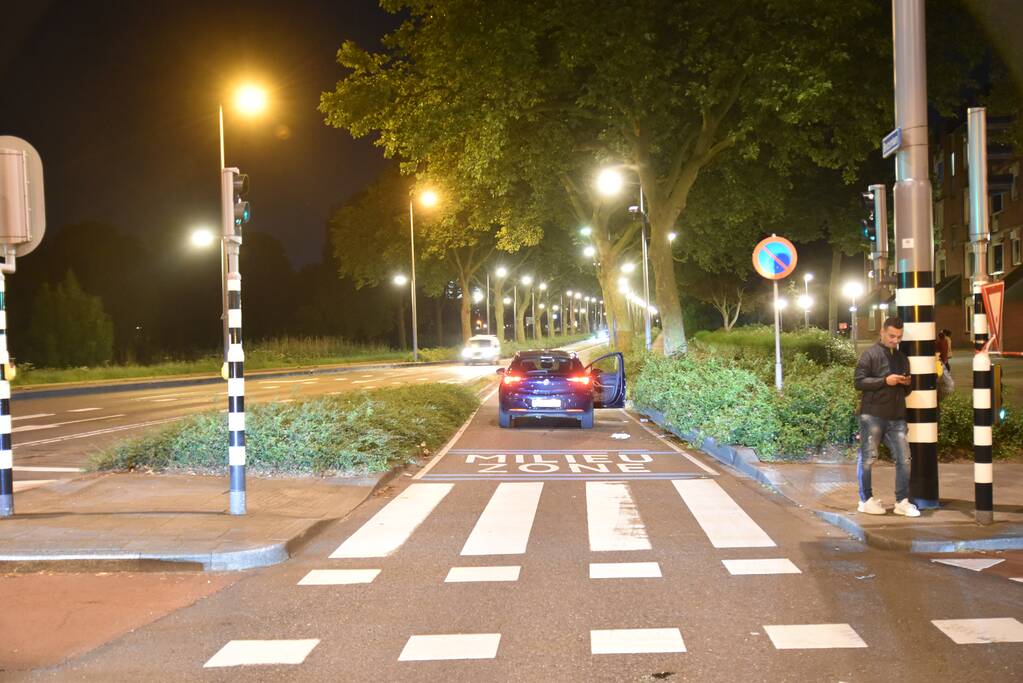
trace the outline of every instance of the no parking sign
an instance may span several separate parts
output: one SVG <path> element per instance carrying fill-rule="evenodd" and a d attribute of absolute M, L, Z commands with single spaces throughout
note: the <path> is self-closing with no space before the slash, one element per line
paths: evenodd
<path fill-rule="evenodd" d="M 772 280 L 782 280 L 793 272 L 797 263 L 797 251 L 791 242 L 784 238 L 773 235 L 762 240 L 754 249 L 752 259 L 754 268 L 762 277 Z"/>

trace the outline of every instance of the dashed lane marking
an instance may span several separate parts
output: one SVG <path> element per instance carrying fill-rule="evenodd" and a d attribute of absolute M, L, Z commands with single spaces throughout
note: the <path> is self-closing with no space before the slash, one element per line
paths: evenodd
<path fill-rule="evenodd" d="M 96 411 L 102 409 L 99 407 L 88 407 L 84 408 L 71 409 L 67 412 L 76 413 L 80 413 Z"/>
<path fill-rule="evenodd" d="M 113 415 L 103 416 L 61 422 L 41 425 L 25 425 L 20 427 L 16 427 L 12 429 L 14 433 L 49 429 L 87 422 L 112 419 L 127 416 L 124 414 L 117 414 Z"/>
<path fill-rule="evenodd" d="M 477 659 L 492 659 L 496 656 L 502 635 L 498 633 L 480 633 L 478 634 L 457 634 L 415 635 L 409 638 L 399 657 L 399 661 L 427 661 Z"/>
<path fill-rule="evenodd" d="M 660 653 L 676 653 L 687 652 L 680 630 L 676 628 L 649 628 L 645 629 L 627 629 L 591 630 L 591 654 L 637 654 Z"/>
<path fill-rule="evenodd" d="M 85 469 L 74 467 L 56 467 L 34 466 L 14 466 L 12 470 L 27 472 L 62 472 L 75 473 L 87 471 Z"/>
<path fill-rule="evenodd" d="M 288 664 L 301 664 L 312 650 L 318 645 L 320 639 L 302 639 L 298 640 L 234 640 L 229 642 L 204 664 L 204 668 L 210 668 L 255 665 Z"/>
<path fill-rule="evenodd" d="M 801 572 L 790 560 L 783 558 L 775 558 L 773 559 L 744 559 L 722 560 L 723 564 L 731 575 L 754 575 L 777 574 L 800 574 Z"/>
<path fill-rule="evenodd" d="M 56 414 L 50 413 L 43 413 L 37 414 L 13 417 L 11 419 L 12 422 L 23 420 L 51 417 Z"/>
<path fill-rule="evenodd" d="M 58 481 L 59 480 L 26 480 L 22 481 L 13 481 L 13 488 L 14 492 L 18 492 L 27 490 L 38 487 Z"/>
<path fill-rule="evenodd" d="M 478 582 L 511 582 L 519 580 L 521 566 L 483 566 L 481 567 L 454 567 L 450 569 L 445 579 L 445 583 Z"/>
<path fill-rule="evenodd" d="M 933 624 L 954 642 L 960 644 L 1016 643 L 1023 642 L 1023 623 L 1014 618 L 978 618 L 974 619 L 958 619 L 932 620 Z"/>
<path fill-rule="evenodd" d="M 117 426 L 98 430 L 27 442 L 16 442 L 13 447 L 15 451 L 20 447 L 24 447 L 56 443 L 79 438 L 83 438 L 110 433 L 162 424 L 183 419 L 182 417 L 175 417 L 171 418 Z"/>
<path fill-rule="evenodd" d="M 299 581 L 297 585 L 308 586 L 365 584 L 370 583 L 379 575 L 381 569 L 343 569 L 339 570 L 313 570 L 309 572 Z"/>
<path fill-rule="evenodd" d="M 763 627 L 776 649 L 828 649 L 851 648 L 864 648 L 868 646 L 849 624 L 836 623 L 830 624 L 769 625 Z"/>

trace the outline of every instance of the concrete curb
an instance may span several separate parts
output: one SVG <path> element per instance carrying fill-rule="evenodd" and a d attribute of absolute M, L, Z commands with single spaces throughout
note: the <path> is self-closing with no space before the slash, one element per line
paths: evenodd
<path fill-rule="evenodd" d="M 1023 550 L 1023 536 L 1007 536 L 985 539 L 963 540 L 936 540 L 902 539 L 868 530 L 843 513 L 811 509 L 812 513 L 820 519 L 841 529 L 858 540 L 872 547 L 884 550 L 894 550 L 915 553 L 946 553 L 1001 550 Z M 713 438 L 704 438 L 700 444 L 698 434 L 681 434 L 666 423 L 664 415 L 651 409 L 636 409 L 645 414 L 661 428 L 690 443 L 696 444 L 699 449 L 742 474 L 764 485 L 793 504 L 802 507 L 806 507 L 783 491 L 784 481 L 775 473 L 764 470 L 753 449 L 717 443 Z"/>
<path fill-rule="evenodd" d="M 31 399 L 93 394 L 132 390 L 158 388 L 170 388 L 221 383 L 225 381 L 219 376 L 192 375 L 162 379 L 154 378 L 135 380 L 116 380 L 100 384 L 76 384 L 72 386 L 54 385 L 46 385 L 19 387 L 14 388 L 13 398 Z M 307 368 L 279 369 L 246 373 L 246 379 L 255 379 L 336 374 L 358 371 L 459 364 L 461 361 L 425 361 L 419 362 L 383 363 L 359 365 L 319 366 Z"/>

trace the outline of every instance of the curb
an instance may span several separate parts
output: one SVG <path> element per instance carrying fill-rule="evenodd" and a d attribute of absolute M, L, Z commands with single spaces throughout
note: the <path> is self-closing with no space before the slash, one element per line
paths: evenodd
<path fill-rule="evenodd" d="M 866 545 L 883 550 L 894 550 L 915 553 L 945 553 L 1023 549 L 1023 536 L 1007 536 L 995 538 L 968 540 L 905 540 L 888 536 L 867 530 L 843 513 L 809 509 L 817 518 L 839 528 Z M 700 450 L 744 475 L 764 485 L 793 504 L 802 507 L 806 507 L 783 491 L 784 481 L 773 473 L 763 470 L 754 451 L 750 448 L 719 444 L 712 438 L 704 438 L 701 444 L 696 433 L 684 434 L 667 425 L 663 414 L 648 408 L 638 409 L 663 429 L 683 440 L 696 445 Z"/>
<path fill-rule="evenodd" d="M 221 383 L 225 381 L 219 376 L 192 375 L 183 377 L 162 379 L 116 380 L 108 383 L 67 386 L 53 385 L 39 385 L 37 389 L 31 386 L 14 388 L 13 398 L 30 399 L 93 394 L 153 388 L 170 388 Z M 424 361 L 418 362 L 385 363 L 287 369 L 276 369 L 246 373 L 246 379 L 252 379 L 339 374 L 358 371 L 456 364 L 460 361 Z"/>

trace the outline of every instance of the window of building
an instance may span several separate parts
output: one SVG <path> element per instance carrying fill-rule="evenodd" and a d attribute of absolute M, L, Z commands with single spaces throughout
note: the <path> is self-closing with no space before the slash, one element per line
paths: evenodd
<path fill-rule="evenodd" d="M 950 154 L 950 166 L 951 176 L 955 178 L 956 172 L 956 154 L 954 150 Z"/>
<path fill-rule="evenodd" d="M 992 215 L 996 215 L 1002 212 L 1004 207 L 1004 193 L 996 193 L 990 196 L 990 211 Z"/>
<path fill-rule="evenodd" d="M 876 307 L 873 307 L 868 318 L 868 329 L 872 331 L 877 330 L 877 314 Z"/>
<path fill-rule="evenodd" d="M 965 304 L 963 307 L 965 318 L 965 324 L 964 328 L 968 336 L 972 336 L 973 306 L 974 304 L 972 296 L 965 299 Z"/>
<path fill-rule="evenodd" d="M 999 274 L 1004 272 L 1004 242 L 991 243 L 990 256 L 990 269 L 992 274 Z"/>
<path fill-rule="evenodd" d="M 1023 254 L 1021 254 L 1021 242 L 1020 235 L 1017 233 L 1011 237 L 1011 259 L 1012 265 L 1019 265 L 1023 259 Z"/>
<path fill-rule="evenodd" d="M 943 204 L 943 200 L 935 201 L 933 216 L 933 223 L 936 230 L 940 231 L 943 227 L 944 223 L 943 218 L 944 207 Z"/>
<path fill-rule="evenodd" d="M 947 260 L 944 250 L 937 255 L 937 282 L 939 283 L 944 280 L 947 274 Z"/>

